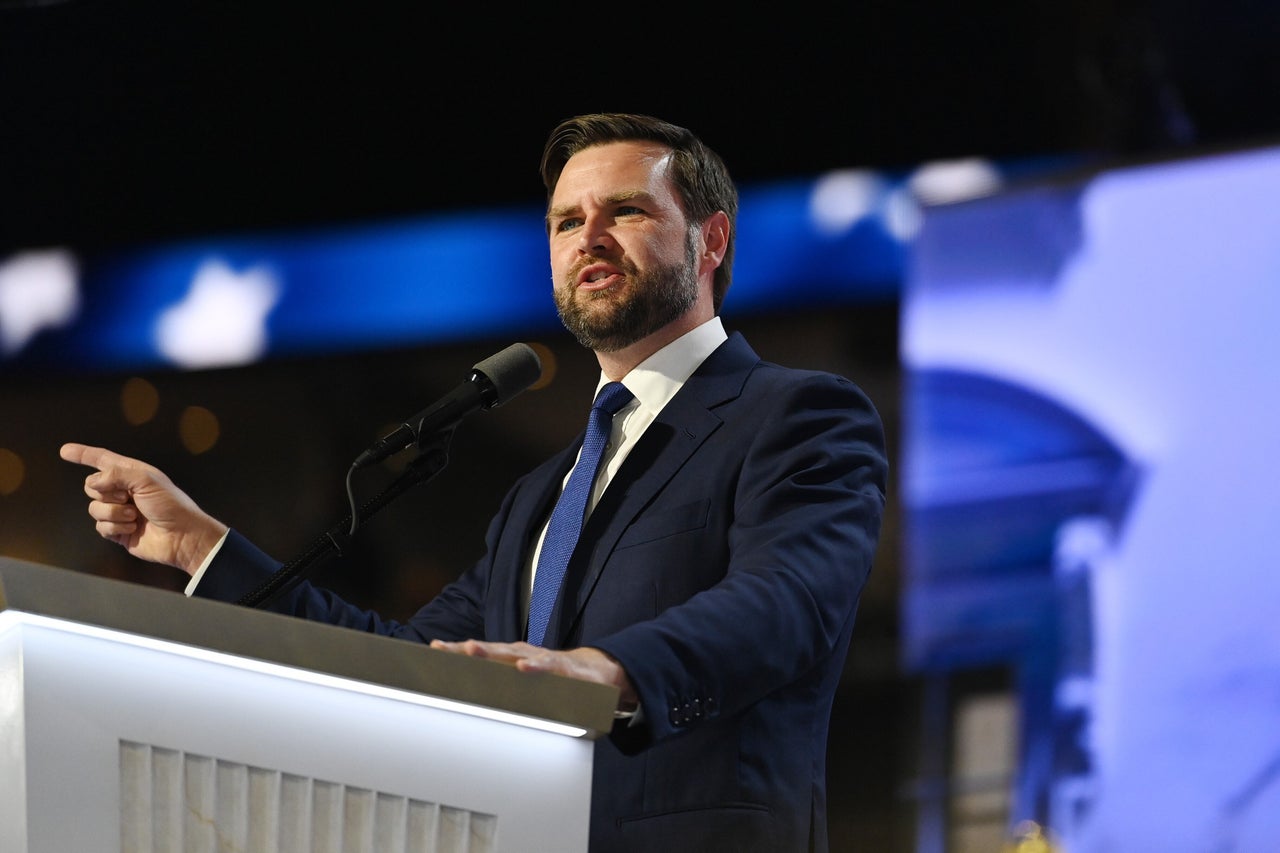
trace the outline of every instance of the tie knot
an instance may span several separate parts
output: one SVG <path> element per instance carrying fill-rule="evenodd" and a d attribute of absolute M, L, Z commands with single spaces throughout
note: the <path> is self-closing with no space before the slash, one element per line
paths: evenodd
<path fill-rule="evenodd" d="M 610 382 L 601 388 L 593 404 L 592 409 L 600 409 L 606 412 L 611 416 L 615 414 L 633 398 L 633 394 L 620 382 Z"/>

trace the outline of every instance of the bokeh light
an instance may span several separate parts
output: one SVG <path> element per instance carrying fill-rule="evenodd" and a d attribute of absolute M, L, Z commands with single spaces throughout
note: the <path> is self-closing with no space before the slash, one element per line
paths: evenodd
<path fill-rule="evenodd" d="M 135 377 L 127 380 L 121 390 L 120 403 L 125 420 L 130 424 L 136 426 L 146 423 L 154 418 L 159 408 L 159 392 L 152 383 L 142 378 Z"/>
<path fill-rule="evenodd" d="M 0 448 L 0 495 L 6 496 L 15 493 L 21 486 L 25 476 L 25 466 L 21 457 L 9 449 Z"/>
<path fill-rule="evenodd" d="M 179 420 L 179 434 L 183 447 L 194 456 L 208 451 L 218 442 L 220 431 L 220 424 L 215 414 L 208 409 L 200 406 L 190 406 L 183 410 Z"/>

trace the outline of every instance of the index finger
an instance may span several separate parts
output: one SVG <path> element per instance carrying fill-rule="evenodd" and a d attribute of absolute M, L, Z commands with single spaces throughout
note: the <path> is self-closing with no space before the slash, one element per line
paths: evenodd
<path fill-rule="evenodd" d="M 60 447 L 59 454 L 63 460 L 96 468 L 100 471 L 104 471 L 111 467 L 127 461 L 126 457 L 121 456 L 105 448 L 75 443 L 65 443 Z"/>

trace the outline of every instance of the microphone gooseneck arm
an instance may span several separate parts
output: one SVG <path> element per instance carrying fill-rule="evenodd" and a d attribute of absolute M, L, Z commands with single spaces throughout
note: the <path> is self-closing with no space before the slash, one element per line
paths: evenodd
<path fill-rule="evenodd" d="M 268 579 L 237 601 L 240 605 L 257 608 L 264 607 L 293 588 L 310 574 L 321 559 L 334 554 L 340 555 L 350 542 L 359 523 L 367 520 L 413 486 L 431 479 L 448 464 L 448 444 L 452 437 L 452 430 L 438 435 L 435 444 L 424 449 L 391 484 L 358 510 L 354 509 L 342 521 L 320 536 L 302 553 L 282 566 Z"/>
<path fill-rule="evenodd" d="M 320 558 L 333 553 L 341 554 L 361 524 L 412 486 L 433 478 L 448 463 L 448 447 L 458 423 L 471 412 L 496 407 L 524 391 L 541 377 L 541 363 L 535 351 L 526 344 L 516 343 L 476 364 L 469 378 L 436 403 L 411 418 L 357 457 L 347 472 L 346 485 L 351 512 L 343 521 L 319 537 L 305 552 L 282 566 L 257 588 L 243 596 L 237 603 L 258 608 L 270 603 L 302 581 Z M 419 454 L 392 483 L 362 508 L 357 508 L 352 480 L 354 472 L 416 445 Z"/>

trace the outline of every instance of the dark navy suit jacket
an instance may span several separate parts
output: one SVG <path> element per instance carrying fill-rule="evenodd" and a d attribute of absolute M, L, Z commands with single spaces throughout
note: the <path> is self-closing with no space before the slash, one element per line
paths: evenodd
<path fill-rule="evenodd" d="M 827 850 L 825 760 L 830 712 L 850 639 L 859 595 L 872 563 L 885 497 L 887 466 L 882 424 L 872 404 L 855 384 L 831 374 L 790 369 L 764 362 L 735 333 L 700 366 L 633 448 L 586 524 L 547 634 L 550 647 L 597 646 L 621 661 L 640 698 L 640 722 L 621 722 L 595 748 L 591 827 L 591 851 L 790 853 Z M 405 623 L 387 621 L 306 583 L 271 605 L 282 612 L 417 641 L 476 638 L 503 642 L 522 639 L 526 557 L 577 453 L 577 442 L 516 482 L 487 531 L 487 555 Z M 233 533 L 194 594 L 233 601 L 260 583 L 279 565 Z"/>

